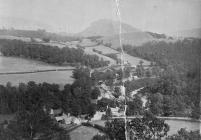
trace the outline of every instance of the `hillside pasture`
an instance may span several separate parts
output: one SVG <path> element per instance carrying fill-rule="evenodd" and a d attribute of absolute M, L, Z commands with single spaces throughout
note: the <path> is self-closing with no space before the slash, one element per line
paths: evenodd
<path fill-rule="evenodd" d="M 94 47 L 86 47 L 84 50 L 86 54 L 95 55 L 96 55 L 106 61 L 109 61 L 110 63 L 110 65 L 115 65 L 116 63 L 117 62 L 113 59 L 106 56 L 102 54 L 100 54 L 96 52 L 93 51 Z"/>
<path fill-rule="evenodd" d="M 89 39 L 84 39 L 78 44 L 83 47 L 89 47 L 94 46 L 98 43 L 92 41 Z"/>
<path fill-rule="evenodd" d="M 151 63 L 149 61 L 136 57 L 129 55 L 125 53 L 124 53 L 123 57 L 124 61 L 130 63 L 132 65 L 136 65 L 134 66 L 138 65 L 141 60 L 144 62 L 143 65 L 148 65 Z M 117 54 L 117 56 L 120 60 L 121 58 L 121 54 Z"/>
<path fill-rule="evenodd" d="M 99 45 L 97 46 L 92 47 L 92 49 L 95 49 L 102 52 L 102 54 L 115 54 L 120 53 L 114 49 L 107 47 L 103 45 Z"/>

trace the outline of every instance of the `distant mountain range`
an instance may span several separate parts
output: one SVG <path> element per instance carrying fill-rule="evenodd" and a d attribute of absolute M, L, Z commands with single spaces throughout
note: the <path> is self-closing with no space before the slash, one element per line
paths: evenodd
<path fill-rule="evenodd" d="M 190 37 L 201 38 L 201 28 L 193 28 L 195 29 L 182 30 L 175 32 L 171 33 L 171 35 L 181 37 Z"/>
<path fill-rule="evenodd" d="M 21 18 L 11 17 L 1 17 L 0 20 L 0 27 L 10 28 L 14 28 L 24 30 L 33 30 L 42 29 L 51 30 L 52 28 L 49 24 L 43 23 L 42 22 L 28 19 Z"/>
<path fill-rule="evenodd" d="M 44 30 L 33 30 L 32 28 L 28 28 L 29 26 L 32 27 L 32 26 L 37 27 L 34 29 L 40 29 L 46 25 L 37 22 L 35 23 L 31 21 L 26 20 L 22 20 L 19 22 L 15 22 L 19 20 L 20 19 L 11 18 L 7 18 L 1 21 L 10 21 L 10 25 L 7 27 L 11 26 L 12 24 L 16 24 L 16 26 L 21 25 L 28 25 L 25 27 L 29 29 L 30 30 L 17 30 L 13 29 L 9 30 L 3 30 L 5 29 L 0 30 L 0 35 L 10 35 L 14 36 L 31 37 L 43 38 L 44 37 L 49 37 L 53 40 L 62 41 L 66 41 L 75 40 L 78 38 L 99 36 L 100 38 L 99 39 L 103 41 L 103 43 L 107 44 L 108 43 L 112 44 L 113 49 L 114 48 L 118 48 L 120 45 L 120 37 L 119 35 L 120 25 L 119 21 L 115 21 L 108 19 L 102 19 L 92 22 L 89 27 L 88 27 L 84 30 L 81 32 L 74 34 L 68 34 L 63 32 L 59 33 L 53 33 L 47 32 Z M 121 23 L 122 30 L 121 35 L 122 44 L 127 44 L 135 46 L 143 45 L 141 44 L 152 41 L 161 41 L 159 40 L 168 41 L 176 40 L 171 37 L 164 35 L 166 34 L 161 34 L 150 32 L 145 32 L 139 29 L 135 28 L 130 25 L 125 23 Z M 181 37 L 197 37 L 201 38 L 201 27 L 196 29 L 180 31 L 179 31 L 175 33 L 170 34 L 176 37 L 178 36 Z"/>

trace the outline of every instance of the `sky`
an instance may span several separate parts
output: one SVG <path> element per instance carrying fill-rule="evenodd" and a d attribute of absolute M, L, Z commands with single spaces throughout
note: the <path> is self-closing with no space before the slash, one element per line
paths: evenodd
<path fill-rule="evenodd" d="M 23 29 L 33 29 L 42 28 L 54 32 L 61 32 L 74 33 L 79 32 L 83 30 L 90 25 L 90 23 L 99 19 L 107 19 L 118 20 L 116 13 L 116 5 L 115 0 L 0 0 L 0 27 L 11 28 L 11 27 Z M 201 0 L 120 0 L 120 9 L 121 17 L 122 21 L 131 25 L 136 28 L 140 29 L 144 31 L 150 31 L 160 33 L 167 33 L 174 32 L 179 30 L 183 30 L 197 28 L 201 28 Z"/>

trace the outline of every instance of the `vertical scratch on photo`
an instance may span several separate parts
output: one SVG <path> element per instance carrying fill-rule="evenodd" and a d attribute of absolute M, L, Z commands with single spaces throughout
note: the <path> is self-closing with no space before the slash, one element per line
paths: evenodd
<path fill-rule="evenodd" d="M 124 61 L 125 63 L 124 56 L 124 52 L 122 44 L 122 35 L 121 37 L 122 33 L 122 22 L 120 8 L 120 0 L 115 0 L 116 6 L 116 12 L 119 22 L 119 45 L 121 49 L 121 64 L 122 76 L 123 74 L 122 79 L 122 85 L 123 87 L 121 88 L 124 88 L 124 79 L 123 81 L 124 75 Z M 125 93 L 122 93 L 125 98 L 124 105 L 124 115 L 125 127 L 124 125 L 125 131 L 125 136 L 126 140 L 128 140 L 127 127 L 127 119 L 126 112 L 127 108 L 126 95 L 125 90 L 121 90 Z"/>

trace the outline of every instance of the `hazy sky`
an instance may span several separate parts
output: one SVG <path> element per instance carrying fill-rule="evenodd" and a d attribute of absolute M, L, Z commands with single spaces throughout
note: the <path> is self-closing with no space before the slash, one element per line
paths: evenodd
<path fill-rule="evenodd" d="M 117 20 L 116 11 L 115 0 L 0 0 L 0 28 L 5 27 L 11 27 L 22 28 L 26 29 L 29 28 L 44 28 L 50 31 L 65 32 L 78 32 L 89 26 L 90 23 L 96 20 L 104 18 L 115 19 Z M 174 32 L 178 30 L 182 30 L 201 27 L 201 0 L 120 0 L 120 9 L 122 20 L 126 23 L 131 24 L 132 26 L 143 30 L 147 30 L 161 33 Z"/>

